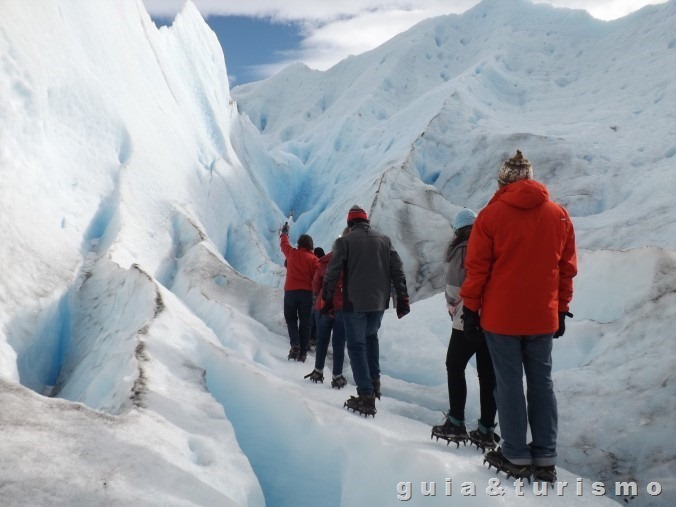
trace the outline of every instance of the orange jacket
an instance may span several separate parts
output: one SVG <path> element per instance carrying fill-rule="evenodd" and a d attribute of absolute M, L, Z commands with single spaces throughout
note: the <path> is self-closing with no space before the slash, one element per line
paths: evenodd
<path fill-rule="evenodd" d="M 513 335 L 535 335 L 552 333 L 558 329 L 558 313 L 568 311 L 573 292 L 572 278 L 577 274 L 577 264 L 574 231 L 569 215 L 563 207 L 550 200 L 546 186 L 534 180 L 522 180 L 510 184 L 497 191 L 487 206 L 479 214 L 471 231 L 465 263 L 467 274 L 460 293 L 466 307 L 480 313 L 481 328 L 496 334 Z"/>
<path fill-rule="evenodd" d="M 287 234 L 282 234 L 280 238 L 280 247 L 287 261 L 287 273 L 284 288 L 284 290 L 305 290 L 312 291 L 312 281 L 319 261 L 312 251 L 302 248 L 297 249 L 292 247 L 289 242 Z"/>

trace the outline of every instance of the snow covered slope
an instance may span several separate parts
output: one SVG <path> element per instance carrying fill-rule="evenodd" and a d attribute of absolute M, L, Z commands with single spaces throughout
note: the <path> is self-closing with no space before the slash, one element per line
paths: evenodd
<path fill-rule="evenodd" d="M 670 70 L 676 67 L 676 2 L 648 7 L 613 23 L 596 20 L 583 11 L 557 9 L 523 0 L 485 0 L 464 14 L 428 19 L 370 52 L 347 59 L 325 72 L 313 71 L 297 64 L 264 81 L 234 88 L 232 93 L 240 108 L 260 130 L 269 150 L 280 158 L 288 158 L 307 175 L 297 183 L 305 200 L 293 203 L 278 199 L 281 208 L 292 205 L 314 217 L 327 210 L 339 216 L 346 201 L 360 200 L 369 206 L 374 184 L 385 171 L 412 172 L 457 205 L 480 209 L 496 189 L 495 176 L 500 163 L 520 147 L 534 164 L 535 177 L 548 185 L 555 199 L 567 206 L 575 220 L 580 245 L 586 248 L 629 248 L 647 244 L 676 248 L 676 234 L 668 234 L 676 216 L 672 193 L 676 186 L 674 159 L 676 152 L 676 83 Z M 388 202 L 375 216 L 376 222 L 415 203 Z M 410 237 L 403 224 L 390 229 L 406 247 Z M 320 220 L 309 230 L 319 235 L 328 224 Z M 403 184 L 421 193 L 421 187 L 405 180 Z M 333 185 L 329 189 L 323 184 L 327 178 Z"/>

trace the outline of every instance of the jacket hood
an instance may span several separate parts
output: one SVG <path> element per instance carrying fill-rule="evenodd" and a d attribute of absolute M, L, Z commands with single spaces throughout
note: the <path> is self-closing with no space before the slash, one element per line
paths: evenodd
<path fill-rule="evenodd" d="M 453 247 L 447 252 L 447 256 L 446 260 L 449 261 L 453 258 L 460 249 L 465 248 L 465 250 L 468 244 L 468 240 L 464 240 Z"/>
<path fill-rule="evenodd" d="M 489 204 L 496 201 L 500 201 L 517 208 L 526 209 L 531 209 L 540 205 L 549 200 L 549 193 L 547 187 L 543 184 L 534 180 L 522 180 L 509 184 L 498 190 L 494 195 Z"/>

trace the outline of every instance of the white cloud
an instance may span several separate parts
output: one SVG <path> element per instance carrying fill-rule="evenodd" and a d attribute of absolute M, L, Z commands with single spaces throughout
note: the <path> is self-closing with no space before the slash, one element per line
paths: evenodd
<path fill-rule="evenodd" d="M 395 10 L 366 13 L 362 15 L 329 23 L 314 27 L 308 27 L 307 34 L 301 44 L 300 51 L 294 57 L 312 68 L 324 70 L 346 57 L 350 55 L 357 55 L 374 48 L 430 16 L 425 11 L 419 10 L 409 11 Z"/>
<path fill-rule="evenodd" d="M 425 12 L 427 17 L 445 14 L 462 12 L 479 3 L 479 0 L 343 0 L 339 2 L 332 0 L 287 0 L 283 2 L 276 0 L 249 0 L 245 2 L 237 2 L 225 0 L 192 0 L 203 16 L 218 15 L 242 15 L 256 17 L 266 17 L 287 21 L 302 21 L 327 22 L 346 17 L 361 16 L 370 13 L 377 13 L 403 11 L 418 11 Z M 623 16 L 647 5 L 663 3 L 667 0 L 534 0 L 534 3 L 548 3 L 556 6 L 587 10 L 596 18 L 608 20 Z M 187 0 L 142 0 L 151 15 L 173 17 Z"/>
<path fill-rule="evenodd" d="M 289 21 L 306 21 L 325 22 L 334 20 L 344 17 L 351 17 L 370 12 L 377 12 L 403 10 L 423 10 L 428 11 L 435 15 L 439 13 L 462 12 L 477 4 L 479 0 L 343 0 L 339 2 L 332 0 L 287 0 L 283 2 L 276 0 L 250 0 L 246 2 L 236 2 L 220 0 L 192 0 L 204 16 L 215 15 L 241 15 L 259 17 L 269 17 L 280 20 Z M 143 0 L 150 13 L 156 15 L 171 16 L 179 11 L 185 0 Z"/>
<path fill-rule="evenodd" d="M 541 0 L 534 3 L 548 3 L 558 7 L 562 7 L 587 10 L 591 15 L 599 19 L 606 20 L 612 20 L 622 17 L 647 5 L 665 3 L 666 0 L 553 0 L 541 1 Z"/>

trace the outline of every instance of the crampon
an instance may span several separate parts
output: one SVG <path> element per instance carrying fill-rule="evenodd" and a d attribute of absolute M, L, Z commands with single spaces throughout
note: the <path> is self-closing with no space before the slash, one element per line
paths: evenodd
<path fill-rule="evenodd" d="M 375 407 L 375 397 L 372 395 L 359 395 L 358 397 L 352 396 L 344 402 L 344 407 L 354 412 L 358 412 L 366 417 L 371 416 L 375 417 L 377 411 Z"/>
<path fill-rule="evenodd" d="M 520 465 L 512 463 L 503 455 L 500 446 L 499 448 L 487 452 L 484 457 L 484 463 L 488 463 L 489 470 L 493 465 L 499 473 L 501 471 L 507 475 L 507 479 L 511 478 L 520 479 L 527 479 L 529 484 L 531 483 L 532 467 L 530 464 L 526 465 Z"/>
<path fill-rule="evenodd" d="M 315 383 L 319 382 L 323 383 L 324 378 L 323 374 L 315 369 L 310 373 L 304 376 L 305 379 L 308 379 Z"/>
<path fill-rule="evenodd" d="M 332 379 L 331 386 L 333 388 L 340 389 L 346 386 L 347 382 L 344 376 L 343 375 L 339 375 L 339 376 Z"/>
<path fill-rule="evenodd" d="M 292 346 L 290 350 L 288 356 L 287 355 L 288 360 L 293 360 L 297 361 L 300 353 L 300 348 L 296 346 Z"/>
<path fill-rule="evenodd" d="M 533 480 L 541 482 L 547 482 L 551 484 L 555 483 L 557 479 L 556 469 L 554 465 L 548 466 L 533 466 Z"/>
<path fill-rule="evenodd" d="M 460 443 L 466 444 L 468 437 L 465 426 L 455 424 L 447 417 L 445 421 L 442 425 L 432 426 L 431 439 L 436 437 L 437 441 L 440 439 L 447 441 L 448 446 L 451 442 L 456 444 L 457 448 L 459 448 Z"/>
<path fill-rule="evenodd" d="M 445 440 L 449 446 L 451 443 L 455 443 L 458 449 L 461 443 L 466 446 L 468 439 L 468 435 L 444 435 L 436 434 L 432 431 L 431 439 L 436 437 L 437 441 L 440 439 Z"/>
<path fill-rule="evenodd" d="M 492 431 L 483 433 L 478 428 L 468 433 L 467 438 L 470 443 L 470 445 L 474 445 L 483 452 L 492 450 L 496 448 L 496 444 L 500 442 L 500 436 Z"/>

